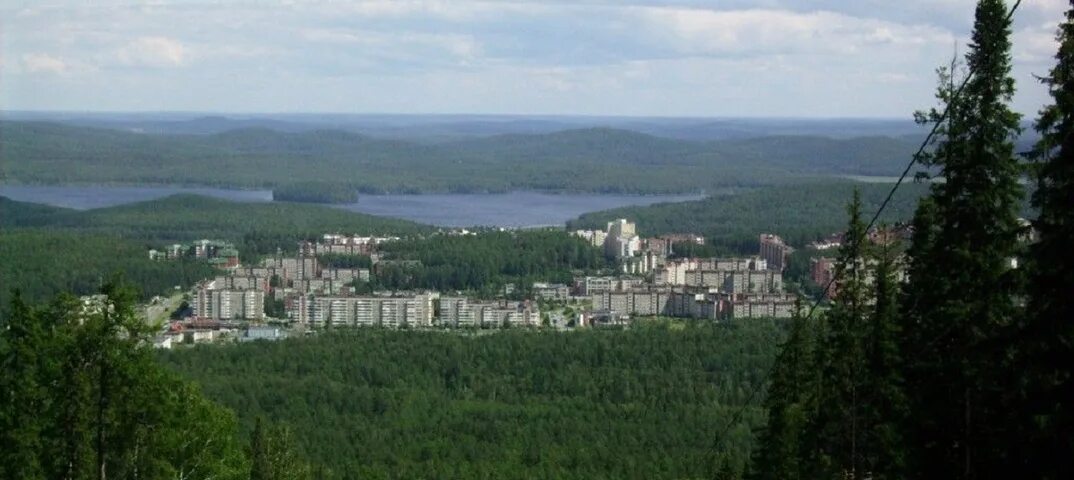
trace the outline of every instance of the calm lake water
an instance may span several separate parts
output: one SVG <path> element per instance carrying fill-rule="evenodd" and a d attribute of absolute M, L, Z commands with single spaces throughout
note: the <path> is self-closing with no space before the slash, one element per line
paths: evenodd
<path fill-rule="evenodd" d="M 500 194 L 361 195 L 358 203 L 334 206 L 338 208 L 376 215 L 401 218 L 422 223 L 447 227 L 484 226 L 525 227 L 530 226 L 561 225 L 583 213 L 631 205 L 648 205 L 661 202 L 674 202 L 700 199 L 702 195 L 616 195 L 594 194 L 552 194 L 532 192 L 513 192 Z M 42 186 L 0 185 L 0 195 L 16 200 L 79 209 L 90 209 L 151 200 L 179 193 L 190 193 L 243 202 L 269 202 L 272 196 L 269 190 L 238 190 L 190 187 L 150 186 L 131 187 L 125 186 Z"/>

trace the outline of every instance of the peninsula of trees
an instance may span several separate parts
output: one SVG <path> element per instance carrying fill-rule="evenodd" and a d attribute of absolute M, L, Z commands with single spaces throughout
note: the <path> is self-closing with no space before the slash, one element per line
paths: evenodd
<path fill-rule="evenodd" d="M 346 204 L 358 202 L 358 193 L 355 188 L 346 184 L 311 181 L 307 182 L 287 184 L 273 188 L 272 195 L 274 201 L 283 201 L 309 203 L 338 204 Z"/>

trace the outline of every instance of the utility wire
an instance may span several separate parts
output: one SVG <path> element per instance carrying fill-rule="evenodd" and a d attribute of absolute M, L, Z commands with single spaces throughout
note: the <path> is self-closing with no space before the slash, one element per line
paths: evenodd
<path fill-rule="evenodd" d="M 863 236 L 852 240 L 860 244 L 865 240 L 865 236 L 874 226 L 927 147 L 931 144 L 941 124 L 946 121 L 950 111 L 950 105 L 960 98 L 963 91 L 976 72 L 971 69 L 953 92 L 949 103 L 934 121 L 932 127 L 915 152 L 899 177 L 863 231 Z M 716 436 L 710 451 L 710 457 L 732 428 L 739 423 L 746 408 L 754 401 L 764 382 L 754 385 L 746 401 L 735 412 L 731 419 Z M 802 318 L 802 322 L 809 322 L 816 310 L 838 278 L 841 271 L 837 270 L 828 281 L 821 293 L 811 306 L 806 316 Z M 1008 13 L 1005 20 L 1009 25 L 1022 0 L 1017 0 Z M 947 335 L 951 330 L 946 330 L 940 337 L 925 344 L 926 350 L 936 344 L 942 337 Z M 770 378 L 774 364 L 767 373 L 765 378 Z"/>

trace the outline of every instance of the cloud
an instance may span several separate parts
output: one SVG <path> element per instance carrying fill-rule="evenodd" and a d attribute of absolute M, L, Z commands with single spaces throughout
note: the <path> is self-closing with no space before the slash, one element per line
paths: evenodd
<path fill-rule="evenodd" d="M 41 73 L 62 74 L 68 70 L 68 64 L 59 58 L 47 54 L 35 53 L 22 54 L 22 66 L 25 71 L 31 73 Z"/>
<path fill-rule="evenodd" d="M 137 38 L 116 51 L 115 58 L 120 64 L 128 66 L 138 66 L 164 68 L 185 66 L 189 56 L 187 48 L 179 41 L 165 37 L 155 36 Z"/>
<path fill-rule="evenodd" d="M 902 47 L 932 46 L 951 43 L 954 36 L 935 27 L 906 25 L 874 19 L 854 17 L 832 12 L 819 12 L 801 13 L 784 10 L 741 10 L 727 11 L 669 8 L 643 8 L 638 11 L 650 34 L 663 38 L 679 52 L 689 54 L 746 56 L 764 54 L 846 54 L 891 45 Z"/>
<path fill-rule="evenodd" d="M 302 0 L 222 2 L 155 0 L 150 6 L 123 0 L 61 0 L 0 2 L 0 29 L 5 30 L 0 68 L 6 73 L 0 103 L 15 108 L 83 109 L 90 105 L 102 109 L 186 109 L 262 111 L 347 109 L 353 111 L 551 113 L 694 115 L 902 115 L 933 102 L 934 68 L 948 61 L 956 43 L 962 53 L 973 18 L 974 0 L 661 0 L 365 0 L 349 2 Z M 1024 0 L 1015 18 L 1013 55 L 1019 91 L 1015 108 L 1035 112 L 1045 95 L 1030 74 L 1042 74 L 1053 63 L 1055 26 L 1068 4 L 1061 0 Z"/>

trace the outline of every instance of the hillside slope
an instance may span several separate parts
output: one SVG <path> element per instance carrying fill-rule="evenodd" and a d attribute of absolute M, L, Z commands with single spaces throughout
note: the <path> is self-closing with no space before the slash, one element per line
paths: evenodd
<path fill-rule="evenodd" d="M 898 172 L 914 148 L 907 138 L 872 137 L 838 140 L 822 137 L 788 136 L 705 142 L 670 139 L 621 129 L 591 128 L 536 134 L 512 134 L 433 144 L 379 138 L 338 130 L 283 132 L 257 126 L 206 135 L 154 135 L 50 123 L 0 121 L 0 180 L 45 183 L 171 183 L 268 188 L 293 182 L 328 181 L 352 186 L 364 192 L 472 192 L 524 190 L 654 193 L 711 191 L 728 186 L 751 186 L 793 183 L 803 175 L 888 175 Z"/>

